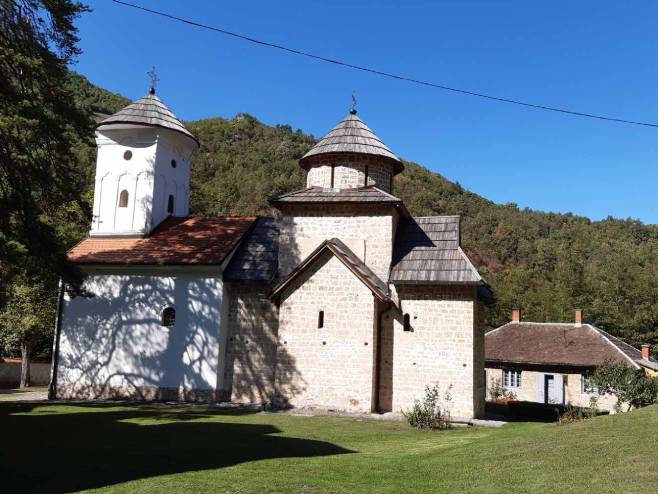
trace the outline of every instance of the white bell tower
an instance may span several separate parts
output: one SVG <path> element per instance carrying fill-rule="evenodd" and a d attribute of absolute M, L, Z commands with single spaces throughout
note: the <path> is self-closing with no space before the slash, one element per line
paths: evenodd
<path fill-rule="evenodd" d="M 190 157 L 199 144 L 193 136 L 155 94 L 155 88 L 151 88 L 148 95 L 136 101 L 101 122 L 96 128 L 97 159 L 91 236 L 146 236 L 168 216 L 188 216 L 189 205 Z"/>

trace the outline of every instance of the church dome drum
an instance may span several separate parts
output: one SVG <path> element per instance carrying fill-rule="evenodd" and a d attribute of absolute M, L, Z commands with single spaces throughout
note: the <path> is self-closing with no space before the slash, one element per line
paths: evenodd
<path fill-rule="evenodd" d="M 307 171 L 307 186 L 339 190 L 374 186 L 392 194 L 393 176 L 405 169 L 401 161 L 357 115 L 355 109 L 345 118 L 316 144 L 300 161 L 300 166 Z"/>

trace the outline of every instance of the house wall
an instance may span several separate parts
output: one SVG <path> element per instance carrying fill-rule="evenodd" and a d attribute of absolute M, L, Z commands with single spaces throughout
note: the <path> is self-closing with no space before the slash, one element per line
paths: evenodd
<path fill-rule="evenodd" d="M 451 400 L 445 403 L 453 417 L 470 418 L 484 414 L 484 377 L 483 332 L 475 287 L 466 286 L 397 286 L 402 312 L 410 314 L 412 331 L 404 332 L 402 316 L 391 311 L 383 316 L 383 325 L 392 325 L 393 338 L 392 395 L 392 411 L 409 410 L 416 399 L 422 399 L 427 385 L 438 384 L 442 393 L 450 392 Z"/>
<path fill-rule="evenodd" d="M 219 269 L 212 272 L 196 272 L 181 269 L 168 272 L 119 273 L 111 274 L 92 273 L 85 281 L 84 288 L 95 295 L 91 297 L 65 297 L 63 306 L 57 384 L 57 398 L 70 398 L 201 399 L 213 399 L 218 385 L 218 371 L 222 324 L 223 286 Z M 174 328 L 161 326 L 161 312 L 166 305 L 176 308 L 176 319 Z"/>
<path fill-rule="evenodd" d="M 590 407 L 590 397 L 596 396 L 597 400 L 597 407 L 601 410 L 613 412 L 617 401 L 615 396 L 608 394 L 600 396 L 582 392 L 582 374 L 574 374 L 548 373 L 561 377 L 564 388 L 564 404 L 568 404 L 581 407 Z M 514 394 L 516 400 L 543 403 L 544 401 L 544 377 L 547 373 L 527 370 L 522 370 L 521 379 L 521 388 L 506 388 Z M 492 386 L 496 383 L 503 384 L 503 370 L 495 368 L 487 368 L 486 372 L 487 376 L 487 386 L 488 388 L 487 399 L 492 399 L 491 392 Z"/>
<path fill-rule="evenodd" d="M 350 246 L 366 265 L 383 280 L 388 279 L 392 255 L 393 241 L 399 215 L 390 206 L 354 205 L 323 205 L 313 206 L 288 205 L 282 207 L 282 216 L 280 223 L 279 274 L 282 278 L 290 273 L 308 254 L 324 240 L 336 237 Z M 363 248 L 353 247 L 360 242 Z"/>
<path fill-rule="evenodd" d="M 268 297 L 271 287 L 264 283 L 226 283 L 228 337 L 227 338 L 226 355 L 222 366 L 224 373 L 222 400 L 244 403 L 266 403 L 274 400 L 274 374 L 276 362 L 278 337 L 278 308 Z"/>
<path fill-rule="evenodd" d="M 321 155 L 305 160 L 305 164 L 309 167 L 307 175 L 307 187 L 314 187 L 331 188 L 331 169 L 334 168 L 334 176 L 333 189 L 344 189 L 362 187 L 366 186 L 365 173 L 365 168 L 368 167 L 368 186 L 375 186 L 384 191 L 392 193 L 392 164 L 385 159 L 380 157 L 364 155 L 338 154 L 334 155 Z"/>
<path fill-rule="evenodd" d="M 282 293 L 279 317 L 279 349 L 277 357 L 276 378 L 277 393 L 284 402 L 296 407 L 315 407 L 357 412 L 371 412 L 374 378 L 373 370 L 375 345 L 374 328 L 374 299 L 369 289 L 333 255 L 326 253 Z M 324 310 L 324 328 L 318 328 L 318 312 Z"/>
<path fill-rule="evenodd" d="M 0 388 L 16 388 L 20 385 L 22 364 L 20 359 L 0 361 Z M 48 386 L 50 379 L 50 374 L 51 364 L 40 362 L 32 362 L 30 365 L 30 386 Z"/>

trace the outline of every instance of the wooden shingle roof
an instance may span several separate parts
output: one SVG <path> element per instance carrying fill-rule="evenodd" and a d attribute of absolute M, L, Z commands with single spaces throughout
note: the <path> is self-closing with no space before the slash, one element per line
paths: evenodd
<path fill-rule="evenodd" d="M 287 276 L 280 281 L 273 289 L 271 293 L 271 298 L 277 298 L 285 288 L 291 284 L 295 279 L 314 263 L 324 252 L 329 251 L 337 258 L 358 278 L 367 286 L 376 297 L 383 301 L 388 300 L 390 295 L 388 285 L 383 281 L 351 250 L 341 241 L 335 237 L 324 241 Z"/>
<path fill-rule="evenodd" d="M 318 141 L 316 145 L 301 158 L 300 163 L 303 167 L 305 159 L 316 155 L 338 153 L 353 153 L 379 156 L 391 160 L 394 166 L 395 173 L 401 172 L 404 167 L 401 161 L 383 142 L 357 115 L 354 110 L 326 135 Z"/>
<path fill-rule="evenodd" d="M 224 281 L 231 281 L 267 282 L 272 281 L 278 276 L 279 227 L 278 218 L 272 217 L 259 217 L 252 228 L 247 234 L 231 259 L 224 273 Z"/>
<path fill-rule="evenodd" d="M 154 93 L 150 93 L 145 96 L 123 108 L 116 113 L 102 120 L 97 126 L 97 130 L 110 129 L 114 126 L 130 124 L 137 125 L 144 125 L 164 128 L 178 132 L 194 140 L 198 146 L 197 140 L 184 126 L 181 122 Z"/>
<path fill-rule="evenodd" d="M 396 235 L 392 266 L 389 282 L 396 284 L 486 284 L 461 248 L 460 243 L 460 218 L 456 216 L 433 216 L 401 219 Z"/>
<path fill-rule="evenodd" d="M 70 250 L 67 255 L 68 261 L 78 264 L 147 265 L 221 265 L 234 247 L 255 221 L 255 217 L 233 217 L 199 218 L 190 217 L 186 218 L 169 218 L 164 221 L 148 236 L 144 238 L 91 237 L 82 241 Z"/>
<path fill-rule="evenodd" d="M 324 189 L 320 187 L 313 187 L 283 195 L 269 202 L 274 205 L 286 203 L 371 203 L 394 204 L 401 204 L 402 200 L 374 186 L 367 186 L 358 188 L 334 190 L 335 189 Z"/>

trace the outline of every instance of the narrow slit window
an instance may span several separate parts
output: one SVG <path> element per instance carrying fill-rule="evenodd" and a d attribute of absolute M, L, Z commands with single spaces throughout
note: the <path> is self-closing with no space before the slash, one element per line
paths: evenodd
<path fill-rule="evenodd" d="M 364 178 L 364 186 L 368 186 L 369 174 L 369 169 L 368 165 L 365 165 Z"/>
<path fill-rule="evenodd" d="M 335 165 L 331 165 L 331 170 L 330 187 L 333 188 L 334 188 L 335 170 Z"/>
<path fill-rule="evenodd" d="M 318 314 L 318 328 L 323 328 L 324 326 L 324 312 L 322 309 Z"/>
<path fill-rule="evenodd" d="M 175 322 L 176 316 L 175 309 L 172 307 L 166 307 L 162 312 L 162 320 L 161 324 L 165 327 L 171 327 L 175 326 Z"/>
<path fill-rule="evenodd" d="M 403 330 L 406 332 L 411 332 L 412 330 L 410 322 L 410 316 L 408 313 L 403 315 Z"/>
<path fill-rule="evenodd" d="M 174 212 L 174 197 L 173 195 L 169 195 L 167 206 L 167 211 L 169 214 L 173 214 Z"/>
<path fill-rule="evenodd" d="M 128 205 L 129 194 L 127 190 L 123 190 L 120 192 L 119 201 L 119 207 L 122 208 L 126 208 Z"/>

